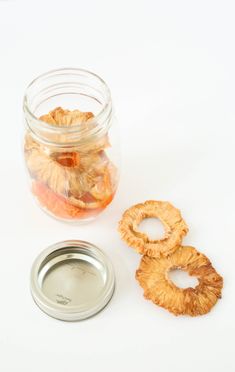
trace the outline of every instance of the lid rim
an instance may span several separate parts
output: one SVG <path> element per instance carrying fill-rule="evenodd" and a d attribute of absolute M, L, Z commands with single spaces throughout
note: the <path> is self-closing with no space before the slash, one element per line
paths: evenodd
<path fill-rule="evenodd" d="M 48 308 L 38 301 L 37 302 L 37 298 L 33 295 L 32 290 L 31 293 L 34 301 L 40 310 L 42 311 L 49 316 L 62 321 L 81 321 L 89 318 L 97 314 L 103 310 L 108 304 L 111 300 L 115 291 L 115 283 L 112 290 L 112 291 L 107 299 L 107 301 L 101 305 L 93 309 L 90 309 L 90 311 L 78 312 L 68 312 L 62 313 L 64 312 L 59 312 L 55 313 L 52 308 Z"/>

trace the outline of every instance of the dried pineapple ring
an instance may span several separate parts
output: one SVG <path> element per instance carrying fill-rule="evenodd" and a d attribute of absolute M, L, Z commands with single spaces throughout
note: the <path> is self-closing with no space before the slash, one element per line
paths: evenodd
<path fill-rule="evenodd" d="M 48 123 L 51 124 L 58 126 L 70 126 L 84 123 L 95 116 L 90 112 L 82 112 L 79 110 L 75 110 L 71 111 L 69 110 L 65 110 L 61 107 L 57 107 L 48 114 L 41 116 L 39 119 Z"/>
<path fill-rule="evenodd" d="M 188 228 L 185 222 L 182 218 L 180 211 L 173 206 L 169 202 L 149 200 L 142 204 L 134 205 L 125 212 L 119 224 L 119 231 L 123 240 L 130 246 L 134 248 L 138 253 L 145 254 L 151 257 L 157 257 L 161 255 L 167 255 L 173 253 L 180 245 L 183 237 L 188 232 Z M 150 217 L 156 217 L 161 221 L 165 229 L 165 233 L 162 239 L 152 240 L 145 234 L 139 231 L 138 230 L 138 226 L 142 220 Z"/>
<path fill-rule="evenodd" d="M 69 200 L 62 196 L 57 194 L 54 192 L 44 184 L 38 181 L 34 181 L 32 187 L 32 192 L 37 198 L 41 205 L 46 208 L 46 210 L 53 214 L 55 216 L 60 218 L 71 219 L 82 218 L 80 219 L 91 217 L 101 212 L 102 208 L 91 209 L 87 210 L 85 209 L 81 209 L 74 205 L 69 202 Z"/>
<path fill-rule="evenodd" d="M 51 157 L 47 156 L 43 151 L 41 151 L 39 146 L 34 148 L 33 148 L 25 154 L 26 158 L 26 163 L 30 173 L 35 177 L 42 182 L 46 184 L 55 192 L 59 194 L 66 195 L 69 186 L 75 184 L 77 189 L 77 193 L 82 192 L 80 184 L 78 181 L 79 177 L 76 167 L 72 168 L 67 167 L 63 166 Z"/>
<path fill-rule="evenodd" d="M 143 289 L 145 298 L 166 309 L 175 315 L 188 315 L 193 316 L 202 315 L 208 313 L 221 296 L 221 292 L 223 285 L 223 279 L 212 266 L 211 262 L 206 256 L 199 252 L 195 248 L 188 246 L 181 247 L 170 256 L 159 258 L 151 258 L 143 255 L 139 268 L 136 272 L 136 278 Z M 197 277 L 199 284 L 194 288 L 179 288 L 168 278 L 167 273 L 176 268 L 189 272 L 189 275 Z"/>

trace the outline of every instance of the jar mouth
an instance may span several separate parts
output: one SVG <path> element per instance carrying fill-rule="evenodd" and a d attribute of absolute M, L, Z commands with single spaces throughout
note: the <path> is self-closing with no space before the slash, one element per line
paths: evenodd
<path fill-rule="evenodd" d="M 107 128 L 111 115 L 112 107 L 110 90 L 104 80 L 96 74 L 85 69 L 79 68 L 61 68 L 52 70 L 51 70 L 38 76 L 30 83 L 26 89 L 23 101 L 23 108 L 28 127 L 34 132 L 34 129 L 40 129 L 44 132 L 53 133 L 58 133 L 67 135 L 77 133 L 85 135 L 92 134 L 102 129 Z M 51 97 L 62 95 L 63 88 L 65 91 L 64 95 L 69 94 L 74 94 L 80 88 L 83 92 L 83 96 L 90 96 L 86 93 L 86 89 L 90 90 L 90 93 L 93 99 L 98 102 L 100 107 L 94 115 L 94 118 L 89 119 L 89 123 L 92 123 L 96 124 L 90 127 L 93 129 L 81 129 L 81 124 L 74 124 L 71 126 L 60 125 L 56 126 L 39 119 L 35 112 L 40 104 L 50 98 L 49 94 L 53 94 Z M 61 105 L 56 104 L 54 108 Z"/>

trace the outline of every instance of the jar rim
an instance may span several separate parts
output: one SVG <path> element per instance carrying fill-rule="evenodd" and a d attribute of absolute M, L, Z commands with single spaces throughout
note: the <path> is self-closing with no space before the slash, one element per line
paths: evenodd
<path fill-rule="evenodd" d="M 90 119 L 90 122 L 94 121 L 98 121 L 104 114 L 110 105 L 111 99 L 111 93 L 109 88 L 105 81 L 101 77 L 95 73 L 86 69 L 81 68 L 69 67 L 63 67 L 65 68 L 53 69 L 48 71 L 44 73 L 39 75 L 30 82 L 25 91 L 23 102 L 23 106 L 24 112 L 26 112 L 33 121 L 37 121 L 43 129 L 47 130 L 51 132 L 70 133 L 74 133 L 78 131 L 80 127 L 80 124 L 76 124 L 70 127 L 64 125 L 56 126 L 48 123 L 40 119 L 36 116 L 34 114 L 30 108 L 28 100 L 29 96 L 29 91 L 33 86 L 35 84 L 39 82 L 45 78 L 56 73 L 64 74 L 69 75 L 67 74 L 81 73 L 94 78 L 101 83 L 104 89 L 105 95 L 105 101 L 100 110 L 94 117 Z"/>

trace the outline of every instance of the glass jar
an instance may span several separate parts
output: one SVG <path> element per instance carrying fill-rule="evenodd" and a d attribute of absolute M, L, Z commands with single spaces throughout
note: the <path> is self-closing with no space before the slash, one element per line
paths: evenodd
<path fill-rule="evenodd" d="M 52 216 L 58 219 L 66 221 L 86 221 L 92 219 L 103 211 L 112 201 L 118 185 L 119 173 L 118 169 L 119 159 L 118 137 L 116 129 L 116 121 L 114 117 L 110 92 L 105 82 L 98 75 L 82 69 L 68 68 L 51 71 L 40 76 L 31 82 L 26 91 L 23 104 L 25 121 L 24 154 L 27 169 L 30 176 L 30 184 L 32 192 L 41 207 Z"/>

